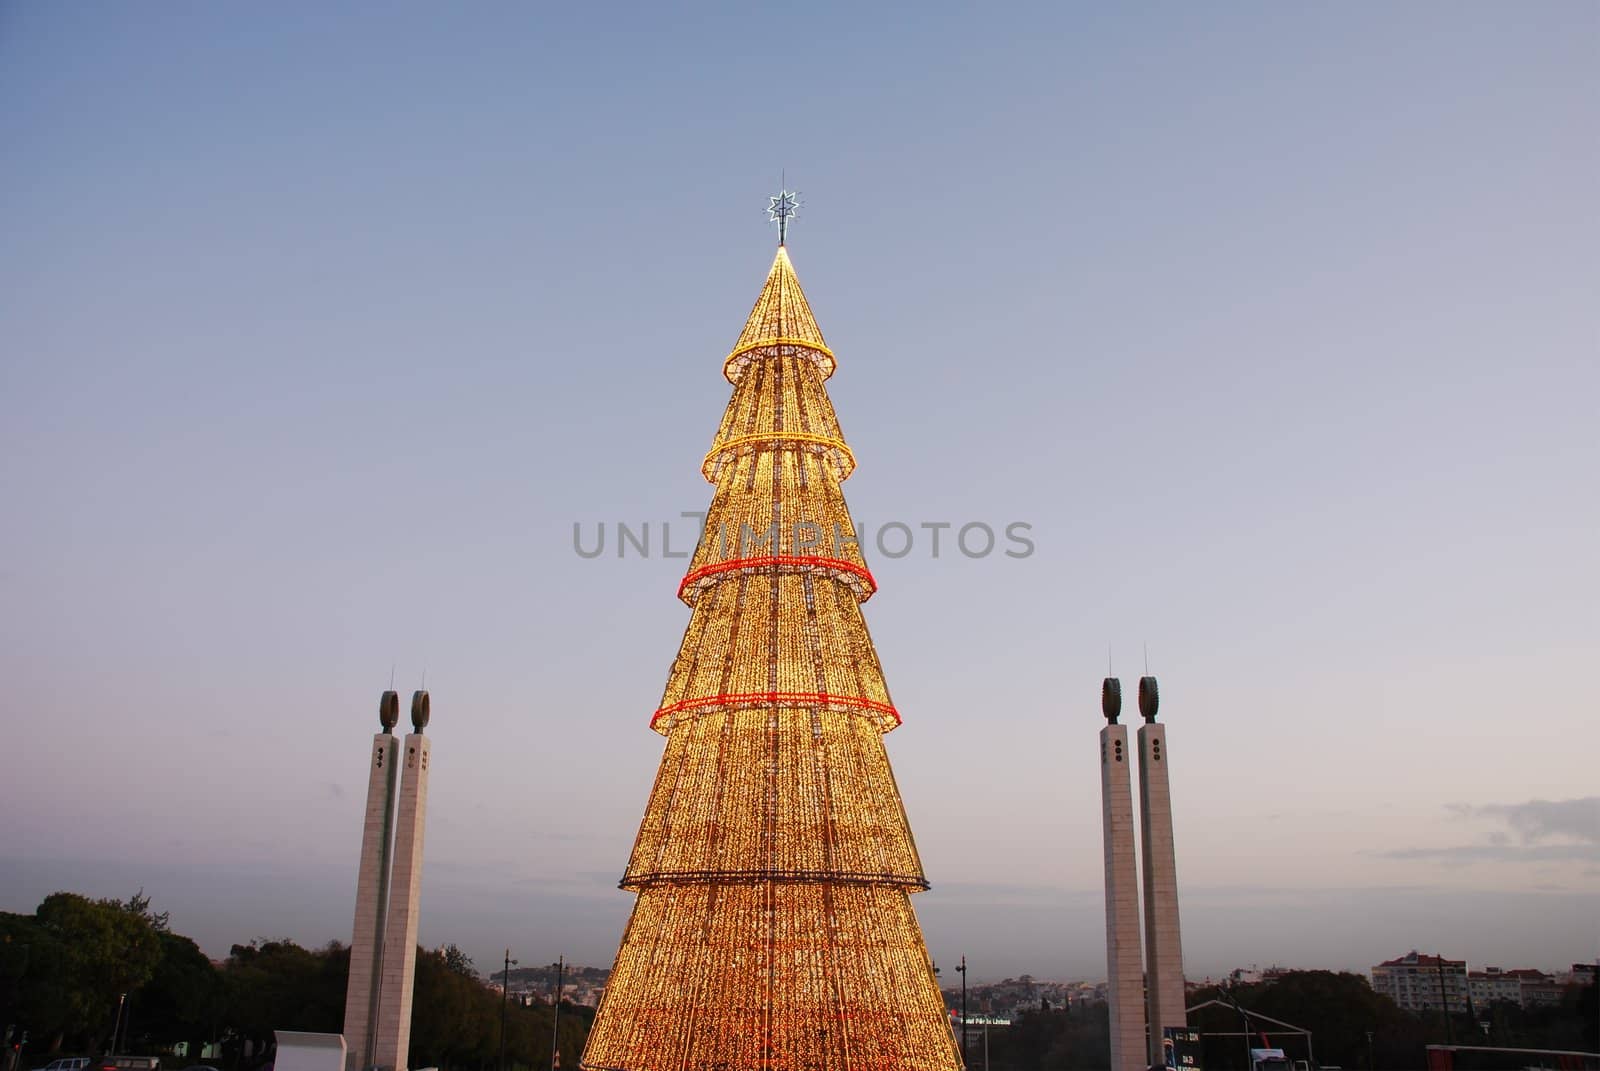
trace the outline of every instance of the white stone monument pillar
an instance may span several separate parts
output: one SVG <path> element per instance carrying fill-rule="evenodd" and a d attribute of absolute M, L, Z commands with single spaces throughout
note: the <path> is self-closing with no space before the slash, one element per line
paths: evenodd
<path fill-rule="evenodd" d="M 365 1071 L 374 1064 L 375 1035 L 389 891 L 390 859 L 398 768 L 397 743 L 392 731 L 399 717 L 398 695 L 393 691 L 385 691 L 380 701 L 381 732 L 375 735 L 369 765 L 369 782 L 363 828 L 343 1032 L 346 1044 L 345 1065 L 348 1071 Z"/>
<path fill-rule="evenodd" d="M 1156 678 L 1147 675 L 1139 681 L 1139 706 L 1146 723 L 1138 730 L 1147 993 L 1150 1063 L 1163 1064 L 1163 1028 L 1186 1026 L 1186 996 L 1184 986 L 1167 747 L 1164 726 L 1155 722 L 1159 701 Z"/>
<path fill-rule="evenodd" d="M 391 884 L 391 898 L 383 958 L 375 1062 L 378 1067 L 395 1071 L 408 1071 L 419 904 L 429 772 L 429 742 L 423 734 L 430 718 L 430 700 L 426 690 L 414 693 L 411 715 L 415 731 L 403 740 L 404 775 L 399 798 Z"/>
<path fill-rule="evenodd" d="M 1130 770 L 1132 759 L 1126 727 L 1117 723 L 1121 708 L 1120 680 L 1106 677 L 1102 690 L 1102 709 L 1108 723 L 1100 732 L 1100 745 L 1105 884 L 1107 959 L 1111 1058 L 1110 1071 L 1144 1071 L 1146 1064 L 1145 999 L 1139 923 L 1139 894 L 1135 858 L 1136 854 Z"/>

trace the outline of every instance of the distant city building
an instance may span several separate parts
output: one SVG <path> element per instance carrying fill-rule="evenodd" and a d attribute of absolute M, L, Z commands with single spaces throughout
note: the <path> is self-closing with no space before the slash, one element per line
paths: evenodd
<path fill-rule="evenodd" d="M 1526 968 L 1504 972 L 1517 977 L 1520 988 L 1520 1002 L 1524 1008 L 1530 1008 L 1544 1006 L 1559 1006 L 1563 1000 L 1565 988 L 1556 978 L 1539 970 Z"/>
<path fill-rule="evenodd" d="M 1508 972 L 1496 967 L 1487 967 L 1480 971 L 1468 971 L 1469 992 L 1474 1010 L 1480 1012 L 1497 1002 L 1508 1002 L 1520 1005 L 1522 1001 L 1522 982 L 1515 972 Z"/>
<path fill-rule="evenodd" d="M 1375 965 L 1371 970 L 1373 990 L 1388 996 L 1403 1009 L 1414 1012 L 1448 1007 L 1451 1012 L 1467 1013 L 1469 996 L 1467 962 L 1420 953 L 1414 950 L 1404 956 Z"/>
<path fill-rule="evenodd" d="M 1507 1001 L 1525 1008 L 1560 1005 L 1563 1000 L 1567 981 L 1561 978 L 1533 968 L 1505 969 L 1486 966 L 1482 971 L 1469 971 L 1469 987 L 1475 1009 L 1482 1009 L 1496 1001 Z M 1580 984 L 1574 971 L 1571 984 Z"/>
<path fill-rule="evenodd" d="M 1243 967 L 1235 968 L 1226 974 L 1222 982 L 1209 977 L 1197 982 L 1185 982 L 1190 992 L 1197 989 L 1214 987 L 1224 982 L 1235 986 L 1268 983 L 1273 983 L 1301 968 L 1292 968 L 1275 965 L 1263 968 L 1253 964 L 1247 968 Z"/>
<path fill-rule="evenodd" d="M 550 1006 L 555 1000 L 558 981 L 556 964 L 534 967 L 523 967 L 509 971 L 509 993 L 511 998 L 529 1006 Z M 596 1007 L 605 989 L 609 973 L 606 969 L 567 964 L 559 980 L 561 1001 L 578 1006 Z M 502 972 L 496 971 L 484 984 L 496 993 L 503 991 Z"/>

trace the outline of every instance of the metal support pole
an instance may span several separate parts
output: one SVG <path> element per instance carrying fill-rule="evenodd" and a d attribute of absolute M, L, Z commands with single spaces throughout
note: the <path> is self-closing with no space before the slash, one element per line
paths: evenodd
<path fill-rule="evenodd" d="M 110 1047 L 110 1056 L 117 1055 L 119 1037 L 122 1027 L 123 1016 L 128 993 L 124 992 L 119 995 L 117 1011 L 114 1021 Z"/>
<path fill-rule="evenodd" d="M 960 960 L 960 965 L 956 968 L 962 977 L 961 1045 L 961 1051 L 963 1066 L 965 1067 L 967 1063 L 967 966 L 964 954 Z"/>
<path fill-rule="evenodd" d="M 559 1024 L 564 968 L 564 955 L 558 958 L 552 1034 L 552 1046 L 551 1069 L 555 1071 L 560 1067 L 559 1054 Z"/>
<path fill-rule="evenodd" d="M 507 1014 L 509 994 L 509 969 L 519 961 L 511 959 L 508 947 L 505 952 L 504 969 L 502 977 L 502 1009 L 500 1031 L 499 1071 L 505 1071 L 506 1067 L 507 1027 Z"/>
<path fill-rule="evenodd" d="M 1436 959 L 1438 974 L 1441 1003 L 1445 1021 L 1447 1043 L 1454 1045 L 1450 1003 L 1445 988 L 1444 960 L 1441 954 Z"/>
<path fill-rule="evenodd" d="M 1244 1071 L 1252 1071 L 1250 1022 L 1248 1014 L 1238 1001 L 1236 995 L 1231 986 L 1226 990 L 1228 1001 L 1239 1012 L 1242 1020 L 1245 1049 L 1244 1058 Z"/>

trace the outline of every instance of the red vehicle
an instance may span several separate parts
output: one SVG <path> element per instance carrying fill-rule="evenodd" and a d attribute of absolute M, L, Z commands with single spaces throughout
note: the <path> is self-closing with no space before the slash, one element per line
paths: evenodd
<path fill-rule="evenodd" d="M 156 1057 L 124 1056 L 108 1056 L 95 1061 L 89 1066 L 95 1071 L 160 1071 L 160 1059 Z"/>

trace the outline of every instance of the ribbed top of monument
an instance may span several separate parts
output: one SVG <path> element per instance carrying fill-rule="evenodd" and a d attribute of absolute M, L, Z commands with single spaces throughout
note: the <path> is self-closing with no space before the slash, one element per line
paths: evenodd
<path fill-rule="evenodd" d="M 785 189 L 776 197 L 770 198 L 769 216 L 780 227 L 780 243 L 767 279 L 743 330 L 724 364 L 724 375 L 735 385 L 750 365 L 764 358 L 788 355 L 800 355 L 815 363 L 824 378 L 830 377 L 836 365 L 833 353 L 827 346 L 792 266 L 785 243 L 787 226 L 799 207 L 798 195 Z"/>
<path fill-rule="evenodd" d="M 1117 725 L 1121 712 L 1122 698 L 1121 684 L 1118 678 L 1108 677 L 1103 680 L 1102 689 L 1102 708 L 1103 714 L 1109 724 Z"/>
<path fill-rule="evenodd" d="M 387 734 L 392 732 L 399 720 L 399 694 L 391 689 L 383 693 L 380 699 L 379 713 L 380 723 L 383 732 Z"/>
<path fill-rule="evenodd" d="M 1147 724 L 1155 724 L 1159 708 L 1159 693 L 1156 677 L 1147 675 L 1140 678 L 1138 698 L 1140 711 Z"/>

